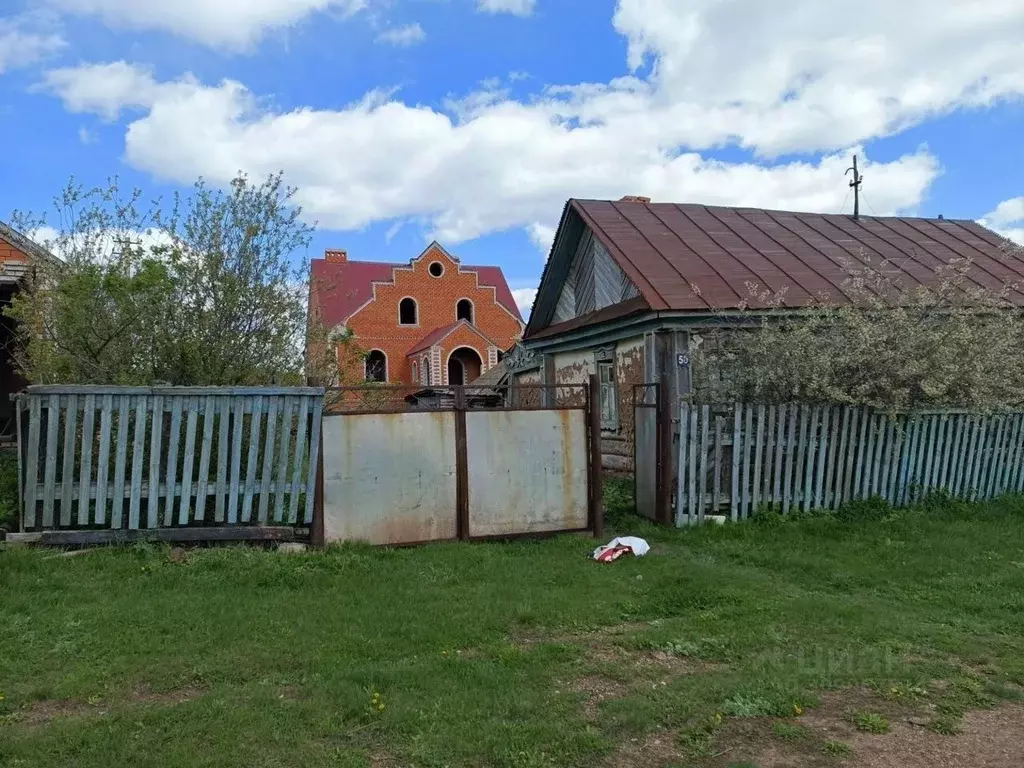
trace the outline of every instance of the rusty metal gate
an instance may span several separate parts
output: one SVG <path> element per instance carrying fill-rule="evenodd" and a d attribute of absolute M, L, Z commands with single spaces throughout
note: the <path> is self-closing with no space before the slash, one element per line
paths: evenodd
<path fill-rule="evenodd" d="M 332 389 L 323 420 L 322 459 L 323 541 L 359 540 L 377 544 L 406 544 L 458 539 L 465 540 L 582 531 L 601 533 L 603 516 L 601 509 L 600 426 L 593 381 L 588 385 L 537 386 L 517 385 L 511 392 L 507 388 L 375 386 Z"/>

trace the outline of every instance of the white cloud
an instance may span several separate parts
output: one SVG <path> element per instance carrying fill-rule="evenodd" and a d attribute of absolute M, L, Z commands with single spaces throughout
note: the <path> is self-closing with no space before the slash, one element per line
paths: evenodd
<path fill-rule="evenodd" d="M 513 289 L 512 294 L 517 306 L 523 315 L 524 319 L 528 319 L 535 298 L 537 293 L 537 287 L 527 288 Z"/>
<path fill-rule="evenodd" d="M 78 137 L 81 144 L 88 145 L 95 143 L 96 137 L 94 133 L 84 126 L 79 128 L 78 133 Z"/>
<path fill-rule="evenodd" d="M 4 18 L 0 16 L 0 75 L 8 70 L 33 64 L 62 49 L 66 44 L 62 36 L 50 28 L 49 20 L 42 14 L 24 14 L 17 16 Z"/>
<path fill-rule="evenodd" d="M 392 92 L 371 92 L 358 102 L 337 108 L 278 111 L 235 80 L 205 85 L 188 76 L 159 84 L 146 72 L 119 62 L 110 83 L 97 66 L 61 71 L 47 83 L 73 111 L 94 111 L 109 118 L 128 106 L 145 111 L 127 127 L 126 160 L 135 167 L 167 179 L 188 182 L 199 175 L 224 183 L 239 169 L 258 175 L 284 168 L 309 216 L 328 228 L 351 229 L 394 219 L 425 221 L 432 235 L 450 243 L 505 229 L 525 226 L 538 246 L 548 243 L 566 198 L 646 195 L 656 199 L 839 212 L 849 191 L 843 175 L 853 148 L 862 153 L 870 212 L 881 214 L 914 209 L 941 168 L 926 148 L 887 163 L 871 163 L 862 143 L 956 108 L 982 106 L 1024 94 L 1024 58 L 1017 52 L 1024 33 L 1024 3 L 1008 0 L 930 2 L 862 0 L 850 15 L 818 0 L 798 0 L 767 6 L 758 0 L 709 1 L 619 0 L 613 24 L 628 40 L 631 66 L 650 62 L 653 70 L 607 82 L 554 87 L 518 102 L 502 89 L 486 89 L 436 106 L 407 104 Z M 731 143 L 752 149 L 756 158 L 745 162 L 715 162 L 701 152 Z M 782 162 L 769 159 L 787 152 L 805 153 Z"/>
<path fill-rule="evenodd" d="M 109 120 L 116 119 L 123 109 L 152 107 L 160 93 L 167 95 L 174 88 L 174 84 L 158 84 L 148 70 L 120 61 L 107 64 L 99 64 L 50 70 L 45 75 L 40 87 L 59 95 L 63 101 L 66 109 L 74 113 L 95 113 Z M 193 87 L 197 85 L 193 79 L 187 77 L 183 84 Z"/>
<path fill-rule="evenodd" d="M 477 0 L 477 9 L 482 12 L 495 14 L 500 13 L 507 13 L 519 16 L 529 16 L 533 11 L 536 4 L 536 0 Z"/>
<path fill-rule="evenodd" d="M 412 23 L 404 26 L 387 29 L 378 35 L 377 41 L 399 47 L 409 47 L 417 44 L 425 40 L 426 34 L 422 27 L 417 23 Z"/>
<path fill-rule="evenodd" d="M 994 210 L 986 215 L 978 222 L 985 226 L 1024 247 L 1024 195 L 1001 202 Z"/>
<path fill-rule="evenodd" d="M 231 50 L 244 50 L 250 48 L 270 29 L 288 27 L 317 12 L 333 11 L 348 16 L 366 7 L 368 0 L 46 0 L 50 6 L 68 13 L 97 16 L 110 26 L 141 30 L 157 30 L 169 32 L 214 47 L 221 47 Z"/>

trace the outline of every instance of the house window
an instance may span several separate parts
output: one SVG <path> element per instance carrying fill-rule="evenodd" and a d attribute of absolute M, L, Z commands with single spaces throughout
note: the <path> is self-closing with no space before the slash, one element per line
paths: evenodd
<path fill-rule="evenodd" d="M 372 350 L 366 355 L 365 362 L 365 380 L 369 382 L 378 382 L 382 383 L 387 381 L 387 359 L 385 353 L 379 350 Z"/>
<path fill-rule="evenodd" d="M 601 427 L 606 430 L 617 430 L 619 426 L 619 415 L 618 390 L 615 372 L 615 364 L 613 359 L 597 359 L 597 369 L 599 384 L 599 391 Z"/>
<path fill-rule="evenodd" d="M 415 300 L 411 298 L 404 298 L 400 303 L 399 309 L 401 325 L 417 325 L 418 321 L 418 308 Z"/>
<path fill-rule="evenodd" d="M 423 384 L 429 385 L 432 383 L 431 378 L 431 366 L 429 357 L 424 357 L 422 365 L 423 377 Z"/>
<path fill-rule="evenodd" d="M 434 277 L 438 278 L 442 276 L 444 272 L 444 267 L 442 263 L 435 261 L 430 264 L 428 268 L 429 274 Z"/>
<path fill-rule="evenodd" d="M 420 383 L 419 381 L 418 368 L 417 363 L 413 360 L 412 367 L 412 373 L 413 383 Z"/>
<path fill-rule="evenodd" d="M 472 324 L 474 322 L 473 313 L 473 305 L 471 301 L 467 299 L 460 299 L 457 304 L 457 320 L 464 320 Z"/>

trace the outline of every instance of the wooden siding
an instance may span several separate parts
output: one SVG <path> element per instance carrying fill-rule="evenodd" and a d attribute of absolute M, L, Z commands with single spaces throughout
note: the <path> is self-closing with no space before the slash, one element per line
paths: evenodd
<path fill-rule="evenodd" d="M 586 229 L 580 239 L 571 261 L 567 275 L 556 303 L 552 324 L 560 323 L 622 302 L 640 295 L 637 288 L 618 266 L 604 247 L 594 237 L 590 230 Z"/>

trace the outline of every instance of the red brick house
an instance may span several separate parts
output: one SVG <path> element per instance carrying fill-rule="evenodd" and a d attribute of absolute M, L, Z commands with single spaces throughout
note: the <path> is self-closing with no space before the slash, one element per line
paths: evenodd
<path fill-rule="evenodd" d="M 353 345 L 363 353 L 355 357 L 337 354 L 344 383 L 363 381 L 430 385 L 467 384 L 498 363 L 504 352 L 520 338 L 525 325 L 506 281 L 499 267 L 467 266 L 435 242 L 407 264 L 350 261 L 345 251 L 328 250 L 324 258 L 311 261 L 310 314 L 334 333 L 349 332 Z"/>

